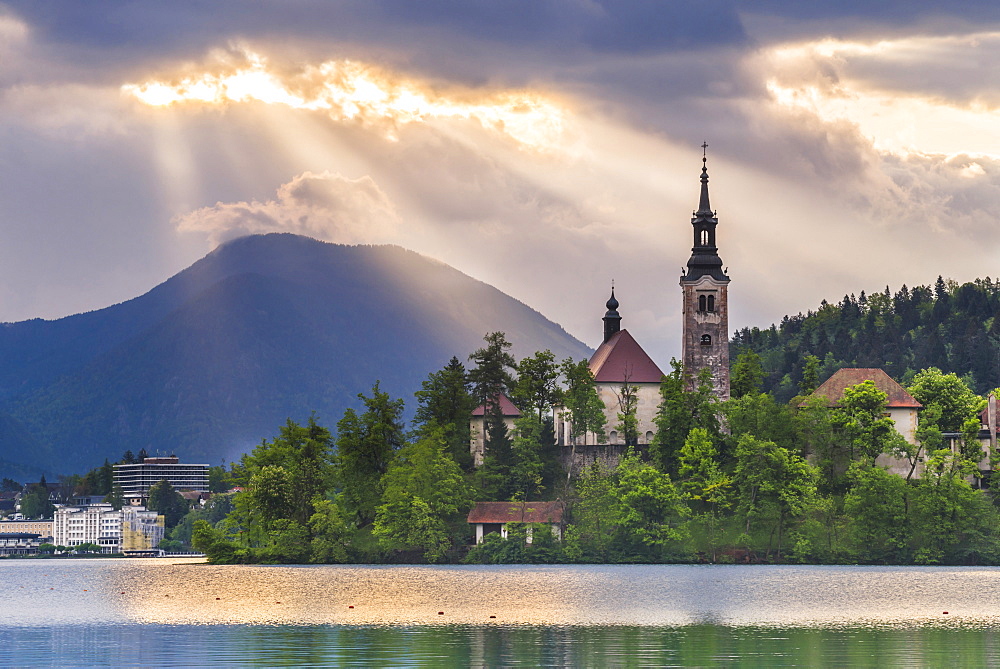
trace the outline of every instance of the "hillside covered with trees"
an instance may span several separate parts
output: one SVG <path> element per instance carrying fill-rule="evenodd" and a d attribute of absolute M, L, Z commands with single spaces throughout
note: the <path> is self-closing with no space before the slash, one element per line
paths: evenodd
<path fill-rule="evenodd" d="M 961 284 L 938 277 L 933 286 L 902 287 L 894 293 L 887 286 L 884 292 L 846 296 L 838 303 L 823 302 L 818 310 L 783 319 L 781 323 L 766 329 L 744 328 L 733 335 L 730 355 L 734 361 L 741 352 L 752 350 L 760 356 L 765 375 L 762 387 L 780 401 L 786 401 L 799 392 L 807 356 L 816 356 L 820 361 L 820 381 L 842 367 L 880 367 L 905 384 L 921 369 L 935 367 L 962 376 L 977 393 L 984 394 L 1000 383 L 1000 282 L 987 278 Z"/>
<path fill-rule="evenodd" d="M 593 562 L 784 562 L 898 564 L 1000 564 L 1000 514 L 981 485 L 978 414 L 986 402 L 959 377 L 931 367 L 913 375 L 907 389 L 925 406 L 915 445 L 905 442 L 886 415 L 886 394 L 869 381 L 848 388 L 837 406 L 803 395 L 786 404 L 758 389 L 763 374 L 756 354 L 746 351 L 734 364 L 732 400 L 717 402 L 706 374 L 691 380 L 676 360 L 662 382 L 655 437 L 648 449 L 630 449 L 616 468 L 600 462 L 582 471 L 564 472 L 548 408 L 561 406 L 595 430 L 626 430 L 632 409 L 625 401 L 614 425 L 601 426 L 593 410 L 596 391 L 584 365 L 569 359 L 559 363 L 547 350 L 516 361 L 503 333 L 491 333 L 465 366 L 457 357 L 425 379 L 410 430 L 403 424 L 404 403 L 375 384 L 331 431 L 311 419 L 305 426 L 289 421 L 274 439 L 263 442 L 227 473 L 240 492 L 217 496 L 208 508 L 192 511 L 173 529 L 171 539 L 205 551 L 213 562 Z M 475 548 L 466 515 L 476 501 L 560 500 L 566 507 L 564 538 L 557 542 L 545 525 L 532 526 L 533 543 L 526 543 L 527 526 L 511 526 L 507 539 L 493 533 Z M 468 453 L 472 409 L 484 403 L 485 461 L 474 468 Z M 513 399 L 523 414 L 508 432 L 494 400 L 501 391 Z M 890 473 L 876 462 L 884 454 L 912 465 L 905 476 Z M 813 357 L 805 373 L 806 383 L 815 383 L 819 360 Z M 943 435 L 957 433 L 953 445 Z"/>

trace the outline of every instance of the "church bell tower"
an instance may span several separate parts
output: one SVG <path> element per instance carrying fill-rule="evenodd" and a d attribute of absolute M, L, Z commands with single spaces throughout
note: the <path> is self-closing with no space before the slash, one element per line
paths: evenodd
<path fill-rule="evenodd" d="M 710 207 L 708 185 L 707 160 L 707 144 L 703 144 L 703 162 L 699 208 L 693 215 L 691 222 L 693 228 L 694 242 L 691 256 L 680 278 L 683 297 L 682 317 L 683 321 L 682 361 L 694 384 L 702 368 L 711 370 L 714 393 L 722 401 L 730 398 L 730 386 L 728 341 L 728 308 L 727 291 L 730 280 L 724 269 L 716 244 L 716 228 L 719 221 Z"/>

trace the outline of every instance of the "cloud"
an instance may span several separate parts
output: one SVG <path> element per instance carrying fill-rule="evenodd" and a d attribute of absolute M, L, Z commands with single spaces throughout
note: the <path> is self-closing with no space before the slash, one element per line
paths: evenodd
<path fill-rule="evenodd" d="M 393 206 L 386 195 L 370 177 L 347 179 L 338 174 L 307 172 L 280 186 L 274 199 L 261 202 L 218 203 L 214 206 L 201 208 L 177 218 L 175 222 L 179 231 L 206 233 L 214 245 L 243 235 L 273 232 L 291 232 L 337 243 L 385 243 L 393 240 L 400 222 Z"/>

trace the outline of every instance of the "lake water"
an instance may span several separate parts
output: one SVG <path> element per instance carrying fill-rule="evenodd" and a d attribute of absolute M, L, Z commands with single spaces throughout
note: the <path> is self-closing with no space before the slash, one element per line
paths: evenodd
<path fill-rule="evenodd" d="M 720 566 L 213 566 L 193 560 L 149 559 L 7 560 L 0 563 L 0 666 L 768 666 L 995 666 L 1000 664 L 1000 568 Z"/>

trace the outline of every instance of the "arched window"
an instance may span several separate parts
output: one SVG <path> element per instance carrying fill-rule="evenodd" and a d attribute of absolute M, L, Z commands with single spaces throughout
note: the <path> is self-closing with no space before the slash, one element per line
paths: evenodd
<path fill-rule="evenodd" d="M 702 230 L 700 234 L 701 241 L 699 245 L 706 246 L 709 244 L 709 234 L 707 230 Z"/>
<path fill-rule="evenodd" d="M 699 295 L 698 300 L 698 311 L 703 312 L 707 310 L 707 301 L 705 295 Z"/>
<path fill-rule="evenodd" d="M 618 434 L 616 431 L 612 430 L 609 434 L 609 443 L 615 445 L 618 443 Z"/>
<path fill-rule="evenodd" d="M 707 295 L 707 312 L 715 312 L 715 295 Z"/>
<path fill-rule="evenodd" d="M 712 346 L 712 339 L 711 335 L 707 334 L 703 334 L 700 341 L 701 345 L 706 346 Z"/>
<path fill-rule="evenodd" d="M 647 431 L 645 435 L 646 442 L 647 444 L 651 444 L 653 440 L 654 435 L 652 431 Z"/>

